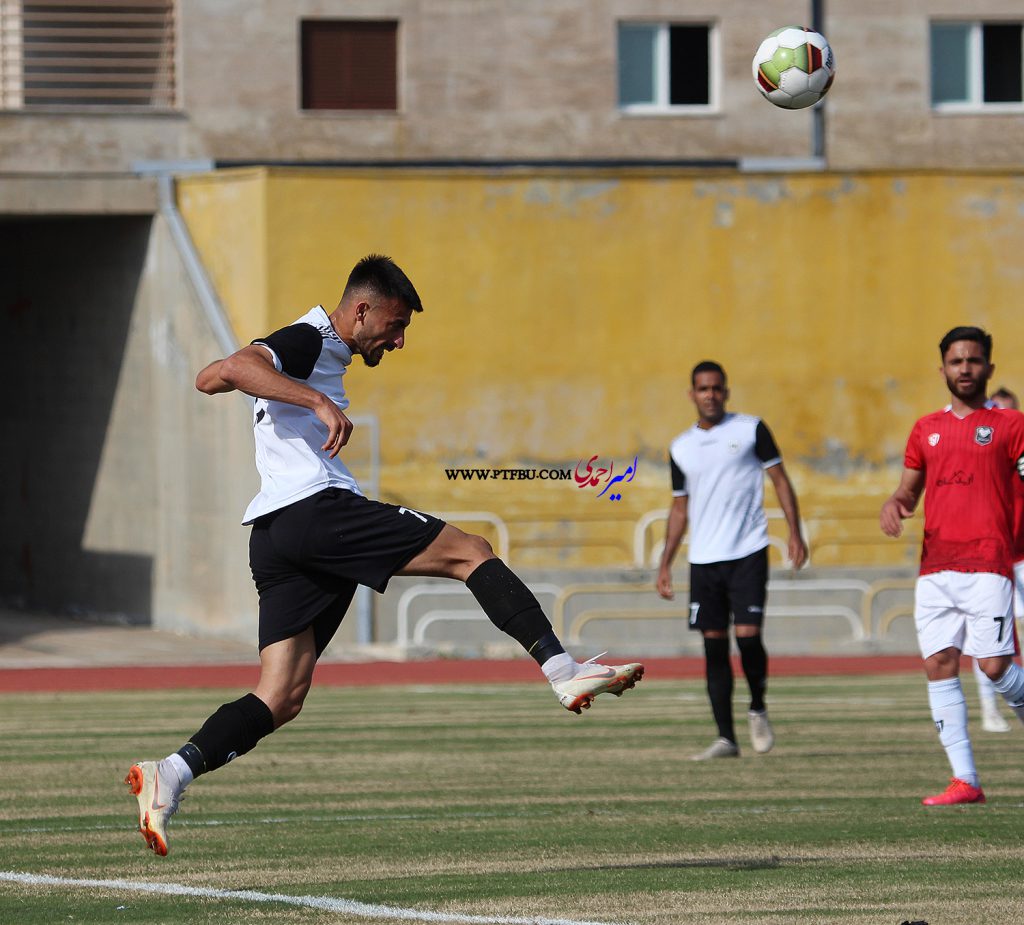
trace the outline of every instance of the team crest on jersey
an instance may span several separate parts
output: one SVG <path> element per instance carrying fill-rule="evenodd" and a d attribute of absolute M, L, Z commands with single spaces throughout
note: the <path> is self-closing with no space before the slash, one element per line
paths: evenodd
<path fill-rule="evenodd" d="M 983 446 L 991 443 L 993 438 L 993 427 L 989 426 L 977 426 L 975 432 L 975 442 L 979 445 Z"/>
<path fill-rule="evenodd" d="M 929 445 L 933 447 L 937 445 L 940 439 L 940 433 L 933 433 L 929 435 L 928 440 Z"/>

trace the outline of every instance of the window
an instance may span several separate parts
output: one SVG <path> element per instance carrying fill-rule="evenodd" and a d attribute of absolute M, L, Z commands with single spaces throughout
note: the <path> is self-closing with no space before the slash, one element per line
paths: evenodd
<path fill-rule="evenodd" d="M 636 22 L 620 22 L 618 28 L 618 75 L 619 107 L 627 112 L 670 112 L 712 108 L 714 104 L 713 58 L 714 30 L 708 24 L 683 24 Z"/>
<path fill-rule="evenodd" d="M 1022 57 L 1022 41 L 1024 26 L 1021 22 L 932 22 L 931 27 L 931 103 L 937 109 L 1021 108 L 1024 101 L 1024 61 Z"/>
<path fill-rule="evenodd" d="M 374 21 L 306 20 L 301 22 L 301 46 L 302 108 L 308 110 L 397 110 L 397 21 Z"/>
<path fill-rule="evenodd" d="M 169 108 L 175 105 L 175 1 L 167 0 L 121 0 L 117 3 L 74 0 L 24 0 L 18 3 L 0 2 L 0 108 L 14 109 L 54 106 L 140 108 Z"/>

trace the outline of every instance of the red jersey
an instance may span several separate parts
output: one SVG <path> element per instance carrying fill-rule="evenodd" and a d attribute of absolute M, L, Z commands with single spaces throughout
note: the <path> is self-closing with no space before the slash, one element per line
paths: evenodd
<path fill-rule="evenodd" d="M 1024 474 L 1021 479 L 1015 482 L 1014 517 L 1014 535 L 1015 539 L 1014 550 L 1014 563 L 1024 562 Z"/>
<path fill-rule="evenodd" d="M 905 467 L 924 472 L 924 536 L 920 574 L 946 570 L 996 573 L 1012 579 L 1015 547 L 1015 503 L 1024 469 L 1024 414 L 1014 411 L 981 408 L 960 419 L 948 409 L 918 419 L 909 437 L 905 457 Z"/>
<path fill-rule="evenodd" d="M 1015 544 L 1014 549 L 1014 563 L 1024 562 L 1024 480 L 1019 480 L 1015 486 L 1014 525 Z"/>

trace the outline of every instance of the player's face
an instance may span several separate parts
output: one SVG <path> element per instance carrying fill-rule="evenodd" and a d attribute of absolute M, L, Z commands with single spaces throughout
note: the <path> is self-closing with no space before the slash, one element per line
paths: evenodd
<path fill-rule="evenodd" d="M 724 377 L 716 371 L 704 371 L 696 374 L 693 385 L 689 394 L 696 406 L 700 420 L 705 423 L 716 424 L 725 416 L 725 404 L 729 396 Z"/>
<path fill-rule="evenodd" d="M 357 306 L 356 315 L 356 323 L 353 333 L 356 351 L 361 355 L 366 366 L 373 367 L 377 366 L 385 353 L 402 348 L 405 342 L 405 331 L 411 320 L 411 310 L 407 309 L 396 299 L 380 299 Z"/>
<path fill-rule="evenodd" d="M 995 366 L 986 360 L 980 344 L 974 341 L 955 341 L 948 349 L 943 359 L 942 371 L 951 394 L 962 401 L 968 402 L 983 398 L 987 393 L 987 386 Z"/>

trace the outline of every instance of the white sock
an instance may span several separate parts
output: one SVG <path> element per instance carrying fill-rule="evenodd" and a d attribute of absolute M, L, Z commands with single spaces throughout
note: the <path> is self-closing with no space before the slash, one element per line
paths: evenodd
<path fill-rule="evenodd" d="M 183 790 L 186 787 L 193 781 L 194 777 L 191 770 L 183 758 L 176 753 L 172 753 L 163 761 L 172 767 L 177 775 L 179 782 L 179 789 Z"/>
<path fill-rule="evenodd" d="M 981 668 L 977 659 L 973 659 L 973 669 L 979 696 L 983 708 L 991 708 L 995 707 L 996 701 L 996 690 L 994 686 L 994 682 L 987 676 Z"/>
<path fill-rule="evenodd" d="M 546 677 L 551 683 L 569 680 L 576 675 L 578 666 L 576 661 L 568 653 L 562 652 L 547 659 L 541 667 Z"/>
<path fill-rule="evenodd" d="M 1012 662 L 1002 676 L 993 683 L 995 690 L 999 692 L 1010 707 L 1023 722 L 1024 720 L 1024 670 L 1017 664 Z"/>
<path fill-rule="evenodd" d="M 932 716 L 939 734 L 940 741 L 946 752 L 954 776 L 976 787 L 980 785 L 967 728 L 967 707 L 959 677 L 928 682 L 928 695 Z"/>

